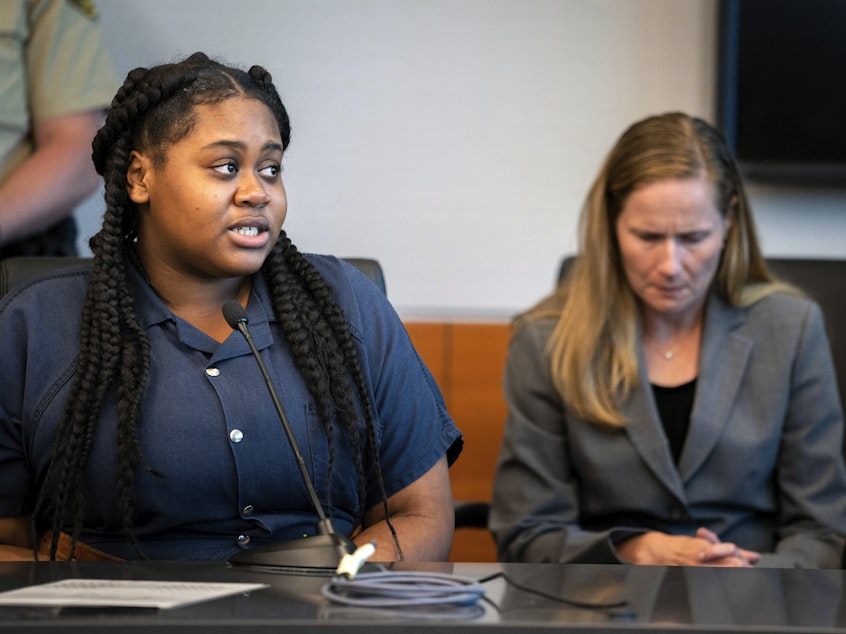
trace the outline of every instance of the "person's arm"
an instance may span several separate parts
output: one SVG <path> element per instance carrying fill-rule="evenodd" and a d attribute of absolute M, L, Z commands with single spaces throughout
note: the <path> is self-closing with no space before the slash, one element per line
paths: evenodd
<path fill-rule="evenodd" d="M 94 192 L 100 181 L 90 157 L 92 141 L 102 122 L 102 113 L 98 111 L 87 111 L 34 123 L 33 131 L 34 153 L 0 186 L 0 246 L 23 239 L 29 235 L 46 229 L 70 214 L 78 203 Z"/>
<path fill-rule="evenodd" d="M 31 561 L 35 559 L 32 548 L 30 517 L 25 516 L 0 518 L 0 561 Z"/>
<path fill-rule="evenodd" d="M 395 529 L 404 561 L 446 561 L 451 548 L 454 528 L 454 510 L 446 457 L 442 457 L 428 472 L 411 484 L 387 499 L 391 523 Z M 365 514 L 363 531 L 354 538 L 357 547 L 373 541 L 376 545 L 376 551 L 370 560 L 383 562 L 399 560 L 395 544 L 385 518 L 383 504 L 377 504 Z"/>
<path fill-rule="evenodd" d="M 807 312 L 796 346 L 792 367 L 791 386 L 783 430 L 775 483 L 779 502 L 776 532 L 777 542 L 773 553 L 763 553 L 758 565 L 768 567 L 813 567 L 840 568 L 846 528 L 846 477 L 841 450 L 843 438 L 843 413 L 839 402 L 833 363 L 820 309 L 814 304 Z"/>
<path fill-rule="evenodd" d="M 374 417 L 379 427 L 375 441 L 391 526 L 395 528 L 403 559 L 409 561 L 446 561 L 451 548 L 454 529 L 454 510 L 448 468 L 462 450 L 462 437 L 449 415 L 435 380 L 418 355 L 403 324 L 384 294 L 369 278 L 349 263 L 315 258 L 315 264 L 326 267 L 326 276 L 333 278 L 331 267 L 340 267 L 346 283 L 338 283 L 338 301 L 348 316 L 354 336 L 361 344 L 366 378 L 373 390 Z M 394 561 L 400 558 L 389 527 L 385 519 L 382 491 L 371 476 L 368 483 L 367 499 L 361 532 L 352 538 L 359 545 L 374 541 L 378 551 L 370 558 L 374 561 Z"/>
<path fill-rule="evenodd" d="M 549 356 L 546 349 L 554 323 L 546 320 L 518 328 L 510 341 L 503 382 L 503 391 L 508 410 L 494 482 L 489 527 L 497 544 L 498 556 L 501 561 L 530 562 L 621 563 L 613 543 L 647 531 L 626 529 L 600 531 L 587 529 L 581 523 L 580 483 L 571 463 L 564 406 L 551 381 Z"/>

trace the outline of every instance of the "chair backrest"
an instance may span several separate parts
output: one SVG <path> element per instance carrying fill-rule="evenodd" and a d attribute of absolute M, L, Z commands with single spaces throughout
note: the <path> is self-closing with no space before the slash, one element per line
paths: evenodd
<path fill-rule="evenodd" d="M 0 260 L 0 298 L 18 284 L 62 269 L 91 263 L 91 258 L 77 257 L 43 256 L 21 256 L 7 258 Z"/>
<path fill-rule="evenodd" d="M 768 258 L 767 262 L 773 274 L 779 278 L 798 287 L 819 304 L 823 312 L 836 372 L 841 403 L 845 406 L 846 392 L 846 259 L 780 258 Z M 574 256 L 565 256 L 559 265 L 558 278 L 559 283 L 564 279 L 573 266 Z"/>
<path fill-rule="evenodd" d="M 367 258 L 352 258 L 348 257 L 342 259 L 356 267 L 374 282 L 385 295 L 386 293 L 386 284 L 382 268 L 378 260 Z"/>
<path fill-rule="evenodd" d="M 79 257 L 30 256 L 20 256 L 7 258 L 0 260 L 0 298 L 18 284 L 61 269 L 91 263 L 93 258 Z M 383 271 L 379 262 L 375 259 L 363 258 L 342 258 L 360 270 L 372 280 L 382 292 L 386 294 L 386 286 Z"/>

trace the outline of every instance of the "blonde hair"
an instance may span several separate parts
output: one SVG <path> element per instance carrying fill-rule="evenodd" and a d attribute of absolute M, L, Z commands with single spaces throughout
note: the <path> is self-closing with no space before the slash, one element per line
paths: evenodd
<path fill-rule="evenodd" d="M 753 220 L 737 164 L 719 132 L 705 121 L 678 112 L 644 118 L 627 129 L 610 151 L 587 196 L 579 221 L 579 252 L 571 271 L 556 292 L 518 318 L 517 323 L 544 317 L 558 317 L 549 346 L 553 381 L 567 406 L 580 417 L 602 425 L 620 427 L 628 423 L 619 411 L 620 403 L 638 383 L 637 343 L 640 325 L 638 305 L 624 274 L 615 232 L 615 222 L 628 196 L 638 187 L 666 178 L 691 178 L 705 174 L 713 181 L 717 206 L 722 215 L 732 219 L 713 284 L 714 292 L 733 306 L 748 306 L 776 290 L 796 291 L 790 286 L 777 281 L 770 273 L 759 247 Z"/>

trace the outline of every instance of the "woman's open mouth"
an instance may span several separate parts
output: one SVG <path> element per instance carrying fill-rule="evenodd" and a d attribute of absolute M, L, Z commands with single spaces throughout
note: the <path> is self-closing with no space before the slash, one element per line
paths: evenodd
<path fill-rule="evenodd" d="M 234 243 L 241 248 L 262 248 L 267 245 L 270 237 L 268 224 L 265 218 L 250 218 L 239 222 L 229 227 L 228 231 Z"/>

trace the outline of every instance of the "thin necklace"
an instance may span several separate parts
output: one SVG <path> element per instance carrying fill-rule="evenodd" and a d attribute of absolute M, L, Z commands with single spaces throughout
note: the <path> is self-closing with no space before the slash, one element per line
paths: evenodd
<path fill-rule="evenodd" d="M 665 360 L 669 361 L 673 360 L 675 356 L 675 352 L 671 349 L 667 349 L 663 354 Z M 687 348 L 687 341 L 683 339 L 684 340 L 676 341 L 675 343 L 677 350 L 683 350 Z"/>
<path fill-rule="evenodd" d="M 664 352 L 660 353 L 666 361 L 671 361 L 675 358 L 677 353 L 684 351 L 687 347 L 687 342 L 684 338 L 670 343 L 675 347 L 675 351 L 671 348 L 667 348 Z"/>
<path fill-rule="evenodd" d="M 677 355 L 682 353 L 689 349 L 691 338 L 698 335 L 700 331 L 700 324 L 696 324 L 680 336 L 672 337 L 671 340 L 663 343 L 669 346 L 662 352 L 654 351 L 659 354 L 667 361 L 671 361 L 675 359 Z M 653 344 L 653 350 L 659 344 Z"/>

